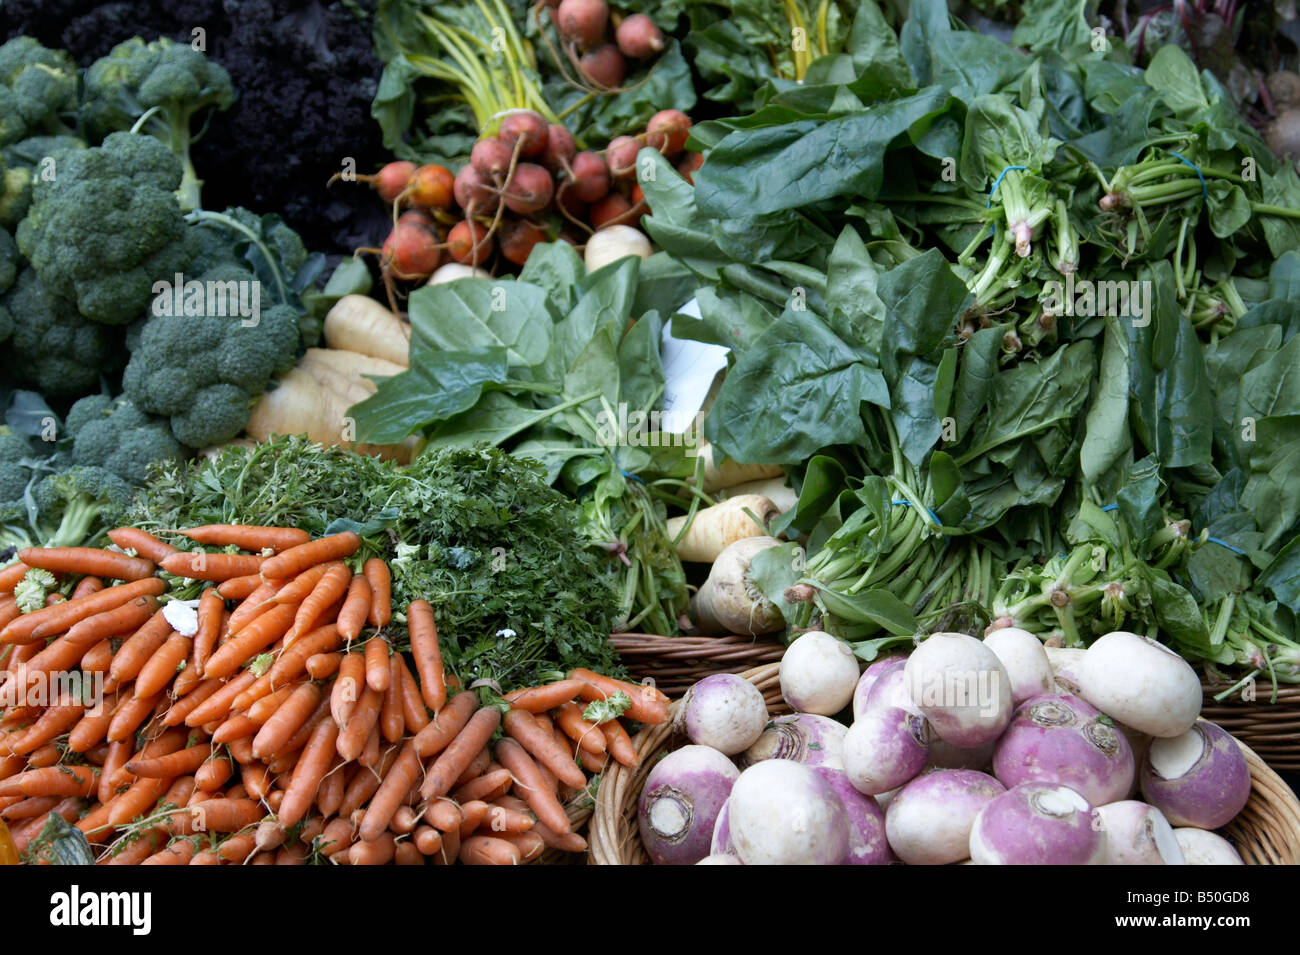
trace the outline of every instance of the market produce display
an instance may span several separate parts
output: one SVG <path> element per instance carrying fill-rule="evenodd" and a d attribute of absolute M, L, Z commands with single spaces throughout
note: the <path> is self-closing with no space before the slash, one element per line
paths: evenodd
<path fill-rule="evenodd" d="M 785 0 L 535 0 L 273 0 L 14 3 L 0 6 L 0 858 L 61 864 L 498 864 L 635 861 L 669 864 L 1225 864 L 1300 861 L 1300 803 L 1211 704 L 1237 700 L 1280 728 L 1300 720 L 1286 686 L 1300 686 L 1300 143 L 1300 20 L 1283 5 L 1117 3 L 1112 11 L 1058 0 Z M 781 658 L 761 686 L 740 672 Z"/>

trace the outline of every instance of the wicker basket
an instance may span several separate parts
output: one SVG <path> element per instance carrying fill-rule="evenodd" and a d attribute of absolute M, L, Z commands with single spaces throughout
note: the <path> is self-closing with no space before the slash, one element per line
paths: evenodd
<path fill-rule="evenodd" d="M 1289 772 L 1300 771 L 1300 686 L 1292 684 L 1278 686 L 1276 702 L 1272 700 L 1273 684 L 1259 681 L 1253 688 L 1255 700 L 1243 700 L 1239 691 L 1218 702 L 1213 699 L 1214 695 L 1228 689 L 1232 683 L 1210 683 L 1207 678 L 1203 683 L 1204 701 L 1202 715 L 1220 726 L 1250 748 L 1274 770 Z"/>
<path fill-rule="evenodd" d="M 637 821 L 637 803 L 646 778 L 658 755 L 682 744 L 683 737 L 673 731 L 673 722 L 643 730 L 634 740 L 640 762 L 636 768 L 614 767 L 601 783 L 589 835 L 589 863 L 608 865 L 644 865 L 650 862 L 640 840 Z M 1300 864 L 1300 801 L 1270 767 L 1246 745 L 1241 743 L 1253 780 L 1253 792 L 1244 810 L 1221 832 L 1234 844 L 1247 864 Z M 777 683 L 779 666 L 772 664 L 747 671 L 743 675 L 762 690 L 769 690 Z M 789 709 L 783 706 L 769 709 L 774 716 Z M 680 703 L 672 704 L 675 717 Z"/>
<path fill-rule="evenodd" d="M 615 633 L 610 639 L 635 680 L 651 679 L 659 690 L 674 698 L 682 696 L 697 681 L 711 674 L 725 672 L 738 673 L 781 660 L 785 647 L 776 640 L 743 636 L 698 637 L 681 636 L 673 637 L 636 633 Z M 769 705 L 780 701 L 778 690 L 774 696 L 767 696 Z"/>

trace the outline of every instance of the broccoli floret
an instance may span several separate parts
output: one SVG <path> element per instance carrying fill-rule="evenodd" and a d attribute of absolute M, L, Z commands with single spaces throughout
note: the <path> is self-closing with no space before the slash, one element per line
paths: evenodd
<path fill-rule="evenodd" d="M 14 593 L 20 613 L 30 613 L 45 606 L 47 594 L 57 587 L 57 579 L 48 571 L 36 567 L 28 571 L 15 587 Z"/>
<path fill-rule="evenodd" d="M 19 253 L 15 242 L 8 232 L 0 228 L 0 294 L 6 292 L 13 284 L 17 276 L 19 261 Z M 0 341 L 6 336 L 0 334 Z"/>
<path fill-rule="evenodd" d="M 36 540 L 46 547 L 77 546 L 95 541 L 100 532 L 116 525 L 130 503 L 133 493 L 131 486 L 119 476 L 101 467 L 75 465 L 44 477 L 35 487 L 33 493 L 38 513 L 38 522 L 34 529 Z"/>
<path fill-rule="evenodd" d="M 90 127 L 101 132 L 129 130 L 139 124 L 171 148 L 183 166 L 184 176 L 177 195 L 185 211 L 200 208 L 200 183 L 189 156 L 193 135 L 191 118 L 212 108 L 225 111 L 234 101 L 235 95 L 229 73 L 198 50 L 164 37 L 148 44 L 137 36 L 116 46 L 109 55 L 95 62 L 86 73 L 86 102 L 83 112 Z"/>
<path fill-rule="evenodd" d="M 30 211 L 17 228 L 17 245 L 52 293 L 74 300 L 79 311 L 87 318 L 107 324 L 124 325 L 139 317 L 151 300 L 154 282 L 182 271 L 196 248 L 173 193 L 181 178 L 180 163 L 166 147 L 151 137 L 113 132 L 100 147 L 65 152 L 58 160 L 58 175 L 51 181 L 37 177 Z"/>
<path fill-rule="evenodd" d="M 0 303 L 0 343 L 7 342 L 12 335 L 14 328 L 14 322 L 12 314 L 2 301 Z"/>
<path fill-rule="evenodd" d="M 5 426 L 0 426 L 0 503 L 16 501 L 23 496 L 31 476 L 31 469 L 23 462 L 32 457 L 32 450 L 28 439 Z"/>
<path fill-rule="evenodd" d="M 13 333 L 4 354 L 5 367 L 9 380 L 27 384 L 46 396 L 77 396 L 97 389 L 101 374 L 110 373 L 121 367 L 122 357 L 120 345 L 110 328 L 88 320 L 79 313 L 73 303 L 56 295 L 42 283 L 31 268 L 22 270 L 12 288 L 0 300 L 0 309 L 8 312 L 14 323 Z"/>
<path fill-rule="evenodd" d="M 112 399 L 104 395 L 93 395 L 79 400 L 69 410 L 65 424 L 67 431 L 74 437 L 73 457 L 76 464 L 101 466 L 137 486 L 145 483 L 151 464 L 162 461 L 180 461 L 185 455 L 185 450 L 173 436 L 165 420 L 152 417 L 139 409 L 127 398 Z"/>
<path fill-rule="evenodd" d="M 13 230 L 25 216 L 30 208 L 34 175 L 39 174 L 47 157 L 55 162 L 54 170 L 57 170 L 57 160 L 65 151 L 85 148 L 85 142 L 75 137 L 67 135 L 42 136 L 29 138 L 6 148 L 0 155 L 0 227 Z"/>
<path fill-rule="evenodd" d="M 77 68 L 71 57 L 61 51 L 48 50 L 32 37 L 19 36 L 0 46 L 0 146 L 9 145 L 36 133 L 67 131 L 61 120 L 61 114 L 76 108 Z"/>

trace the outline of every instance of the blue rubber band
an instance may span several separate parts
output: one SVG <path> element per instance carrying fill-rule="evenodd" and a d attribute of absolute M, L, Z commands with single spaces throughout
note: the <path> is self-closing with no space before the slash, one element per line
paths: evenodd
<path fill-rule="evenodd" d="M 1193 163 L 1185 157 L 1178 153 L 1170 150 L 1169 154 L 1180 160 L 1192 168 L 1197 174 L 1202 186 L 1203 194 L 1203 198 L 1208 198 L 1208 191 L 1205 178 L 1199 168 Z"/>
<path fill-rule="evenodd" d="M 926 511 L 936 525 L 942 527 L 943 523 L 934 511 L 927 507 Z M 913 502 L 903 499 L 896 499 L 891 501 L 891 505 L 898 505 L 911 507 Z"/>
<path fill-rule="evenodd" d="M 644 484 L 646 483 L 643 478 L 638 475 L 619 468 L 619 473 L 626 478 L 637 480 Z"/>
<path fill-rule="evenodd" d="M 1100 509 L 1104 512 L 1118 509 L 1119 505 L 1117 503 L 1113 503 L 1105 506 Z"/>
<path fill-rule="evenodd" d="M 992 198 L 1002 180 L 1008 172 L 1013 170 L 1026 171 L 1028 167 L 1020 165 L 1012 165 L 1004 168 L 995 180 L 990 190 L 986 205 L 986 209 L 991 208 Z M 991 223 L 991 236 L 996 236 L 996 226 Z"/>
<path fill-rule="evenodd" d="M 1243 556 L 1248 556 L 1246 552 L 1225 541 L 1210 535 L 1207 540 L 1218 545 L 1226 548 L 1238 555 Z M 1118 504 L 1111 504 L 1103 507 L 1102 511 L 1110 511 L 1118 508 Z"/>

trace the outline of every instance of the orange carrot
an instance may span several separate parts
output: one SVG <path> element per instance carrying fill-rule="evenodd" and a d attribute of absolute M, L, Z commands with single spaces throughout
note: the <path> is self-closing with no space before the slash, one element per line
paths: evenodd
<path fill-rule="evenodd" d="M 489 836 L 475 835 L 463 840 L 461 844 L 459 858 L 466 865 L 480 866 L 485 865 L 518 865 L 521 861 L 520 849 L 508 841 Z"/>
<path fill-rule="evenodd" d="M 377 838 L 371 842 L 360 841 L 354 844 L 349 851 L 349 861 L 351 865 L 386 865 L 394 858 L 396 844 L 392 833 L 386 831 Z"/>
<path fill-rule="evenodd" d="M 144 579 L 116 585 L 78 599 L 43 608 L 22 616 L 8 624 L 0 634 L 0 643 L 30 643 L 63 633 L 85 619 L 121 606 L 141 596 L 158 596 L 166 590 L 166 584 L 161 578 L 149 577 Z"/>
<path fill-rule="evenodd" d="M 346 654 L 341 664 L 331 693 L 331 713 L 335 723 L 341 726 L 346 724 L 364 688 L 365 668 L 364 655 L 359 652 Z"/>
<path fill-rule="evenodd" d="M 138 699 L 154 696 L 166 687 L 175 679 L 178 668 L 185 662 L 190 653 L 192 646 L 192 639 L 179 633 L 173 633 L 162 646 L 149 658 L 136 677 L 134 695 Z"/>
<path fill-rule="evenodd" d="M 391 743 L 400 739 L 405 733 L 406 724 L 402 704 L 402 676 L 398 666 L 399 655 L 395 654 L 389 660 L 390 675 L 389 684 L 381 704 L 380 729 L 384 739 Z"/>
<path fill-rule="evenodd" d="M 509 771 L 499 767 L 490 770 L 453 791 L 451 795 L 453 800 L 462 804 L 472 800 L 480 800 L 489 801 L 508 792 L 512 779 Z"/>
<path fill-rule="evenodd" d="M 460 805 L 462 820 L 459 830 L 462 839 L 469 837 L 482 826 L 491 808 L 486 802 L 474 800 Z"/>
<path fill-rule="evenodd" d="M 492 763 L 491 756 L 488 748 L 484 747 L 474 758 L 458 778 L 454 785 L 458 786 L 463 785 L 482 775 Z"/>
<path fill-rule="evenodd" d="M 244 600 L 255 592 L 263 583 L 259 572 L 221 581 L 215 589 L 216 593 L 223 599 L 236 600 Z"/>
<path fill-rule="evenodd" d="M 113 651 L 110 639 L 105 638 L 89 648 L 81 658 L 80 667 L 85 673 L 107 673 L 111 667 L 113 656 Z"/>
<path fill-rule="evenodd" d="M 196 772 L 211 756 L 211 748 L 206 744 L 200 744 L 159 757 L 134 759 L 128 762 L 125 767 L 127 771 L 141 778 L 175 778 Z"/>
<path fill-rule="evenodd" d="M 460 852 L 461 842 L 458 829 L 441 832 L 441 844 L 439 848 L 432 856 L 433 864 L 437 866 L 454 864 L 457 860 Z"/>
<path fill-rule="evenodd" d="M 399 755 L 401 747 L 393 746 L 383 752 L 379 762 L 373 768 L 360 768 L 349 781 L 345 790 L 343 799 L 337 810 L 341 816 L 350 816 L 368 802 L 377 790 Z"/>
<path fill-rule="evenodd" d="M 446 707 L 429 722 L 415 737 L 417 751 L 422 759 L 441 753 L 464 729 L 478 706 L 477 695 L 472 692 L 462 692 L 451 699 Z"/>
<path fill-rule="evenodd" d="M 345 794 L 347 779 L 343 770 L 344 763 L 336 756 L 333 764 L 323 779 L 316 796 L 316 804 L 322 816 L 327 818 L 337 813 Z"/>
<path fill-rule="evenodd" d="M 213 792 L 221 788 L 230 778 L 233 774 L 233 767 L 230 759 L 222 756 L 210 756 L 195 772 L 196 791 Z"/>
<path fill-rule="evenodd" d="M 446 701 L 447 690 L 436 625 L 431 605 L 422 599 L 410 602 L 407 613 L 411 649 L 425 702 L 434 713 L 438 712 Z"/>
<path fill-rule="evenodd" d="M 82 717 L 86 709 L 85 705 L 78 700 L 49 706 L 36 722 L 24 733 L 20 739 L 9 743 L 11 752 L 16 755 L 28 755 L 71 729 Z"/>
<path fill-rule="evenodd" d="M 207 662 L 216 646 L 220 631 L 224 601 L 216 590 L 209 588 L 201 594 L 197 611 L 198 629 L 193 639 L 193 667 L 196 674 L 202 674 Z"/>
<path fill-rule="evenodd" d="M 253 751 L 255 758 L 268 759 L 278 754 L 293 735 L 309 718 L 320 702 L 322 693 L 314 683 L 303 683 L 293 690 L 289 696 L 261 726 L 253 742 Z"/>
<path fill-rule="evenodd" d="M 326 624 L 301 637 L 290 646 L 282 650 L 273 664 L 259 679 L 236 699 L 234 709 L 245 709 L 272 690 L 297 679 L 303 674 L 307 660 L 314 654 L 336 648 L 341 643 L 336 624 Z"/>
<path fill-rule="evenodd" d="M 89 797 L 95 790 L 100 772 L 93 767 L 61 765 L 30 770 L 0 781 L 0 796 L 47 796 L 52 795 Z"/>
<path fill-rule="evenodd" d="M 351 575 L 346 565 L 341 562 L 334 562 L 329 565 L 324 573 L 308 595 L 302 601 L 298 608 L 293 625 L 286 641 L 290 646 L 298 636 L 306 633 L 322 620 L 326 610 L 346 594 Z"/>
<path fill-rule="evenodd" d="M 226 524 L 196 526 L 178 532 L 202 545 L 222 547 L 234 545 L 242 550 L 257 551 L 269 548 L 275 551 L 281 551 L 308 542 L 311 536 L 305 531 L 295 528 Z"/>
<path fill-rule="evenodd" d="M 425 825 L 419 825 L 414 832 L 413 841 L 422 856 L 431 856 L 441 848 L 442 840 L 441 834 L 431 826 Z"/>
<path fill-rule="evenodd" d="M 265 582 L 254 591 L 244 598 L 231 614 L 228 623 L 228 631 L 236 633 L 260 614 L 275 606 L 275 599 L 283 588 L 279 582 Z"/>
<path fill-rule="evenodd" d="M 368 623 L 377 628 L 384 628 L 391 620 L 391 575 L 388 565 L 380 558 L 375 557 L 367 560 L 363 566 L 362 572 L 371 586 L 371 601 L 368 611 Z"/>
<path fill-rule="evenodd" d="M 331 718 L 326 717 L 317 726 L 296 765 L 288 788 L 278 813 L 278 821 L 286 827 L 294 825 L 305 816 L 313 801 L 324 775 L 333 761 L 339 735 L 338 727 Z"/>
<path fill-rule="evenodd" d="M 362 755 L 371 733 L 376 727 L 383 695 L 367 686 L 362 693 L 346 724 L 339 734 L 337 744 L 338 753 L 346 760 L 356 759 Z"/>
<path fill-rule="evenodd" d="M 79 722 L 71 729 L 67 744 L 70 751 L 84 754 L 105 740 L 112 718 L 114 710 L 118 703 L 118 693 L 106 694 L 98 707 L 86 710 Z"/>
<path fill-rule="evenodd" d="M 348 643 L 358 637 L 366 622 L 370 609 L 372 588 L 366 577 L 362 573 L 353 576 L 348 588 L 347 595 L 338 618 L 339 632 Z"/>
<path fill-rule="evenodd" d="M 541 836 L 534 831 L 524 832 L 495 832 L 492 838 L 505 841 L 516 847 L 520 854 L 520 862 L 527 862 L 540 856 L 547 847 Z"/>
<path fill-rule="evenodd" d="M 134 527 L 119 527 L 108 532 L 108 536 L 112 543 L 124 550 L 133 550 L 140 556 L 157 564 L 169 555 L 178 552 L 176 548 L 148 532 Z"/>
<path fill-rule="evenodd" d="M 358 832 L 362 841 L 372 841 L 388 828 L 394 814 L 405 799 L 412 786 L 418 781 L 422 767 L 413 742 L 408 739 L 371 801 Z"/>
<path fill-rule="evenodd" d="M 260 821 L 267 815 L 266 810 L 257 800 L 224 797 L 205 800 L 191 805 L 186 810 L 190 827 L 196 832 L 236 832 Z"/>
<path fill-rule="evenodd" d="M 668 721 L 668 698 L 654 687 L 644 684 L 634 684 L 601 675 L 587 669 L 577 668 L 568 673 L 568 678 L 582 680 L 585 684 L 579 694 L 584 700 L 591 701 L 604 700 L 618 692 L 626 693 L 632 701 L 631 705 L 625 712 L 626 718 L 649 725 L 658 725 Z"/>
<path fill-rule="evenodd" d="M 277 756 L 295 752 L 301 749 L 307 742 L 317 726 L 330 712 L 329 697 L 322 695 L 320 701 L 307 720 L 289 739 L 281 748 Z"/>
<path fill-rule="evenodd" d="M 254 702 L 247 711 L 247 715 L 259 727 L 265 723 L 288 699 L 297 688 L 297 684 L 282 687 Z"/>
<path fill-rule="evenodd" d="M 327 653 L 316 653 L 306 659 L 305 666 L 306 673 L 313 679 L 323 680 L 337 673 L 339 669 L 345 654 L 341 652 L 329 652 Z"/>
<path fill-rule="evenodd" d="M 352 555 L 361 546 L 361 538 L 353 532 L 348 531 L 321 538 L 291 547 L 268 559 L 261 567 L 262 576 L 266 579 L 283 579 L 291 577 L 316 564 L 343 559 Z"/>
<path fill-rule="evenodd" d="M 639 762 L 634 745 L 627 731 L 617 718 L 599 725 L 606 737 L 608 751 L 620 764 L 634 768 Z"/>
<path fill-rule="evenodd" d="M 72 592 L 71 598 L 74 599 L 92 594 L 104 589 L 104 585 L 100 578 L 93 576 L 87 576 L 82 578 L 78 583 Z"/>
<path fill-rule="evenodd" d="M 130 557 L 124 554 L 99 548 L 85 547 L 59 547 L 55 548 L 26 548 L 18 552 L 19 559 L 30 567 L 39 568 L 58 573 L 91 575 L 127 581 L 133 581 L 152 576 L 155 571 L 155 564 L 148 559 Z"/>
<path fill-rule="evenodd" d="M 134 734 L 149 716 L 162 697 L 160 696 L 128 699 L 122 702 L 115 712 L 106 738 L 110 742 L 119 742 Z"/>
<path fill-rule="evenodd" d="M 579 743 L 586 751 L 598 755 L 607 751 L 607 744 L 604 733 L 593 723 L 583 718 L 583 709 L 574 703 L 566 703 L 555 709 L 555 722 L 569 737 Z"/>
<path fill-rule="evenodd" d="M 134 679 L 143 667 L 158 649 L 162 646 L 173 631 L 170 624 L 160 609 L 125 641 L 114 656 L 110 670 L 110 675 L 119 685 Z"/>
<path fill-rule="evenodd" d="M 564 680 L 553 683 L 515 690 L 503 697 L 515 708 L 535 714 L 544 713 L 551 709 L 572 701 L 577 697 L 583 685 L 581 680 Z"/>
<path fill-rule="evenodd" d="M 427 710 L 415 679 L 407 666 L 403 655 L 399 653 L 392 656 L 396 670 L 396 678 L 399 682 L 400 703 L 406 730 L 413 735 L 418 734 L 429 722 Z"/>
<path fill-rule="evenodd" d="M 184 724 L 189 727 L 199 727 L 214 720 L 222 719 L 229 713 L 234 699 L 245 689 L 255 681 L 256 677 L 251 671 L 246 671 L 221 687 L 209 697 L 204 700 L 184 717 Z"/>
<path fill-rule="evenodd" d="M 532 813 L 502 806 L 489 806 L 488 811 L 479 826 L 474 831 L 497 833 L 517 833 L 528 832 L 534 828 L 536 821 Z M 470 835 L 463 828 L 462 835 Z"/>
<path fill-rule="evenodd" d="M 220 582 L 259 573 L 265 558 L 257 555 L 177 551 L 164 559 L 161 564 L 162 569 L 177 576 L 193 579 Z"/>
<path fill-rule="evenodd" d="M 423 805 L 424 819 L 436 829 L 444 833 L 459 832 L 464 822 L 465 817 L 462 808 L 447 798 L 445 797 L 430 801 Z"/>
<path fill-rule="evenodd" d="M 237 864 L 242 864 L 255 850 L 255 836 L 251 833 L 240 833 L 232 836 L 224 841 L 215 850 L 211 850 L 219 861 Z M 200 856 L 207 854 L 202 852 L 191 861 L 191 865 L 198 864 L 207 864 L 199 862 Z"/>
<path fill-rule="evenodd" d="M 20 560 L 1 569 L 0 570 L 0 593 L 12 593 L 17 585 L 31 568 Z"/>
<path fill-rule="evenodd" d="M 429 771 L 421 788 L 421 796 L 427 800 L 445 795 L 477 754 L 485 747 L 500 724 L 501 718 L 499 711 L 492 707 L 483 707 L 473 715 L 463 729 L 440 754 Z"/>
<path fill-rule="evenodd" d="M 239 632 L 232 632 L 230 638 L 213 653 L 204 670 L 204 676 L 209 679 L 226 677 L 235 672 L 238 668 L 284 635 L 293 622 L 295 609 L 291 604 L 274 607 L 255 618 Z"/>
<path fill-rule="evenodd" d="M 196 847 L 193 841 L 186 839 L 181 839 L 171 843 L 153 855 L 145 859 L 141 864 L 150 866 L 161 865 L 189 865 L 196 852 Z"/>
<path fill-rule="evenodd" d="M 352 825 L 345 819 L 334 819 L 327 824 L 318 839 L 317 844 L 321 855 L 329 858 L 340 852 L 346 853 L 353 843 Z"/>
<path fill-rule="evenodd" d="M 390 682 L 391 668 L 389 660 L 389 647 L 386 641 L 381 637 L 376 636 L 368 640 L 365 645 L 364 650 L 366 669 L 366 685 L 376 691 L 381 693 L 387 690 Z"/>
<path fill-rule="evenodd" d="M 586 785 L 586 777 L 573 761 L 568 751 L 557 744 L 554 737 L 549 729 L 539 726 L 530 714 L 522 710 L 512 709 L 504 717 L 503 724 L 506 734 L 520 743 L 534 759 L 552 772 L 559 780 L 572 787 L 580 789 Z"/>
<path fill-rule="evenodd" d="M 514 740 L 505 737 L 496 744 L 495 755 L 503 767 L 510 770 L 516 781 L 516 789 L 540 822 L 557 832 L 568 832 L 571 828 L 567 815 L 553 792 L 547 785 L 537 765 L 523 748 Z"/>
<path fill-rule="evenodd" d="M 110 802 L 114 793 L 112 778 L 118 770 L 123 768 L 134 752 L 135 742 L 133 738 L 115 743 L 110 743 L 108 755 L 101 768 L 101 775 L 96 795 L 102 805 Z"/>

